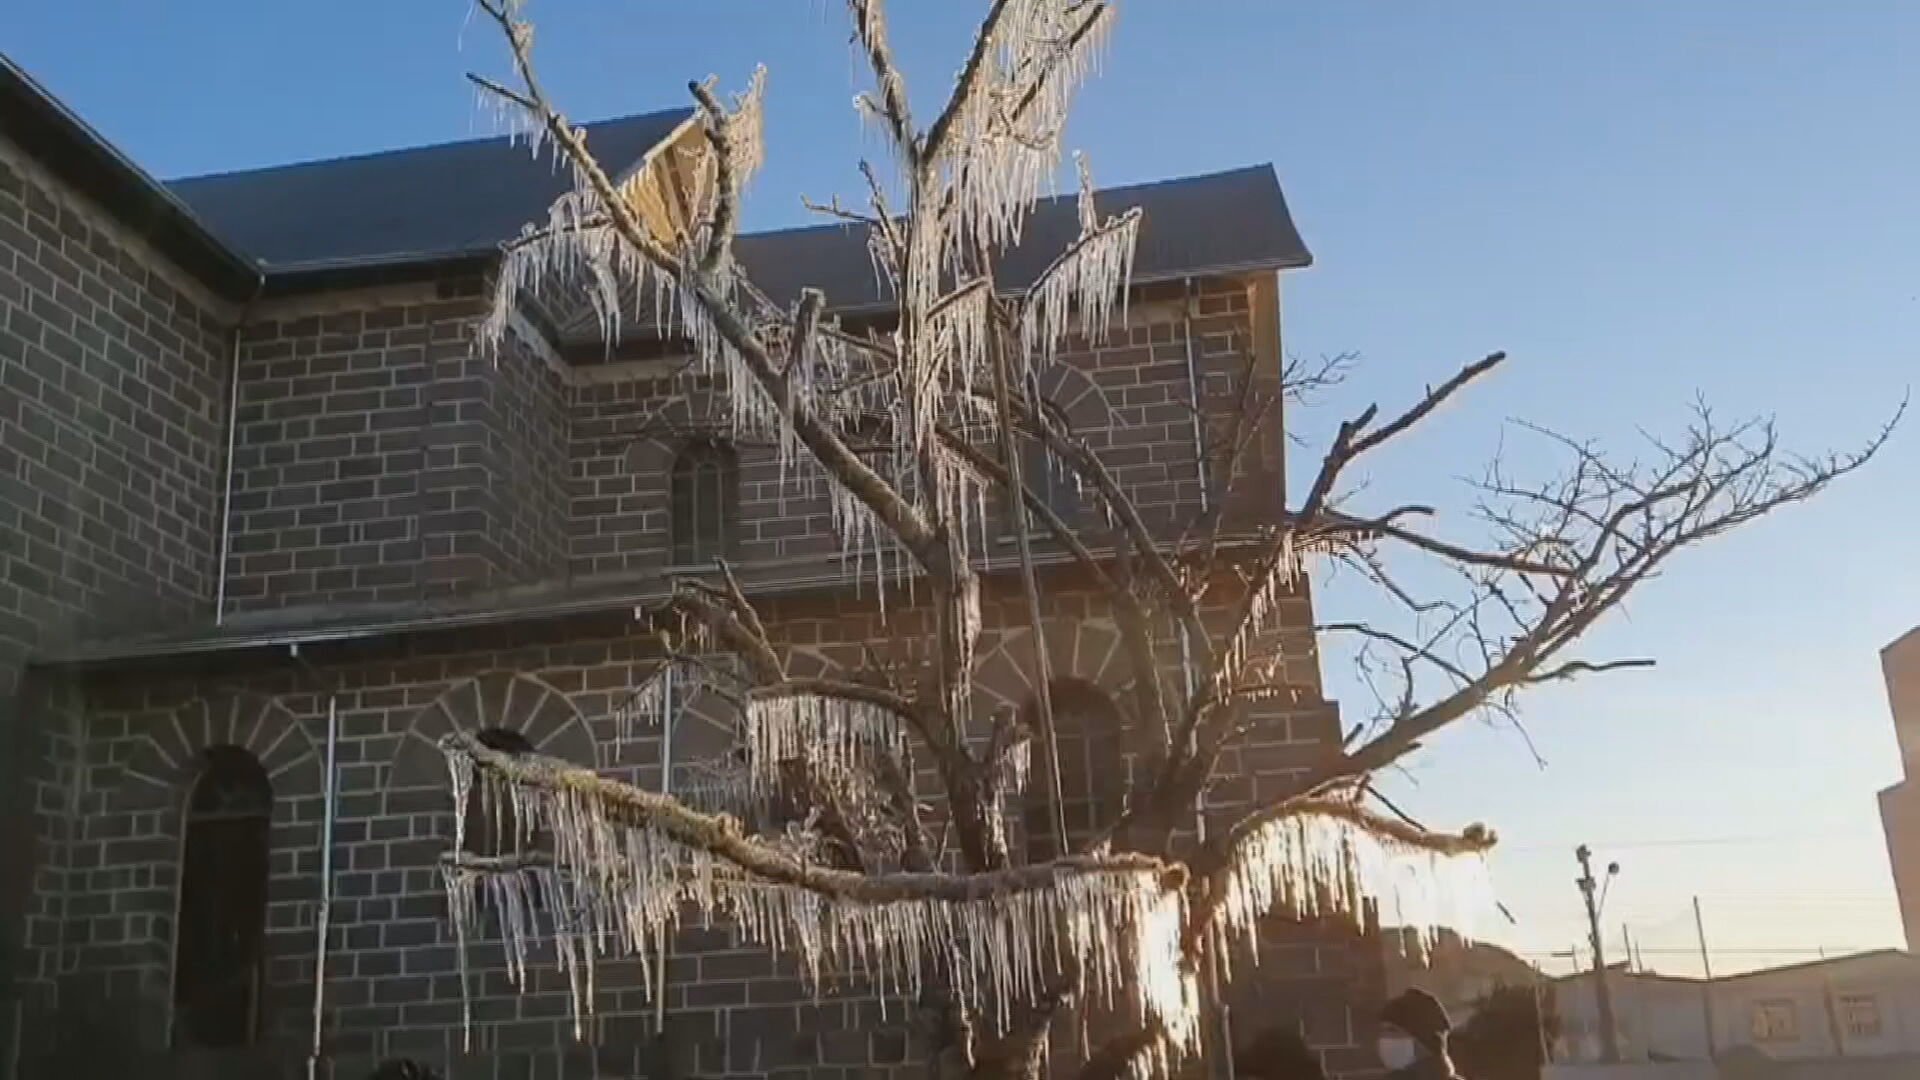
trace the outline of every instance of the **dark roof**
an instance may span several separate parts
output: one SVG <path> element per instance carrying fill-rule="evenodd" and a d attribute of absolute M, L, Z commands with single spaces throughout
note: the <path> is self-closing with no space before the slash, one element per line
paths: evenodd
<path fill-rule="evenodd" d="M 572 183 L 550 152 L 536 158 L 526 147 L 503 136 L 260 169 L 171 180 L 165 186 L 232 246 L 275 273 L 375 264 L 442 261 L 492 252 L 545 210 Z M 589 145 L 602 162 L 625 171 L 692 117 L 684 108 L 584 124 Z"/>
<path fill-rule="evenodd" d="M 261 274 L 204 226 L 189 209 L 5 56 L 0 54 L 0 135 L 26 149 L 40 164 L 84 196 L 116 216 L 122 224 L 222 294 L 248 296 L 261 284 Z"/>
<path fill-rule="evenodd" d="M 1136 207 L 1144 210 L 1132 279 L 1140 284 L 1201 274 L 1305 267 L 1312 259 L 1293 223 L 1275 172 L 1269 164 L 1230 171 L 1101 190 L 1095 199 L 1102 218 Z M 830 225 L 740 235 L 736 243 L 737 255 L 757 286 L 781 303 L 795 300 L 804 286 L 822 288 L 834 310 L 887 307 L 892 301 L 881 294 L 862 225 Z M 1021 243 L 999 262 L 1000 286 L 1015 289 L 1029 285 L 1077 235 L 1079 226 L 1076 197 L 1063 196 L 1040 201 L 1025 225 Z"/>
<path fill-rule="evenodd" d="M 385 277 L 439 272 L 448 263 L 486 264 L 501 243 L 540 216 L 570 181 L 548 153 L 537 159 L 505 136 L 157 183 L 13 65 L 0 56 L 0 130 L 218 289 L 236 297 L 368 284 Z M 1263 166 L 1105 190 L 1098 195 L 1103 216 L 1138 206 L 1145 211 L 1136 257 L 1135 280 L 1143 283 L 1203 274 L 1304 267 L 1312 260 L 1294 226 L 1272 166 Z M 742 235 L 736 249 L 758 285 L 777 300 L 792 300 L 804 284 L 821 287 L 835 311 L 886 308 L 861 231 L 852 226 L 826 225 Z M 1070 196 L 1040 202 L 1026 224 L 1024 242 L 1001 262 L 1001 285 L 1016 289 L 1028 284 L 1077 233 L 1074 199 Z M 587 124 L 588 140 L 603 162 L 628 170 L 690 118 L 690 109 L 676 109 Z"/>

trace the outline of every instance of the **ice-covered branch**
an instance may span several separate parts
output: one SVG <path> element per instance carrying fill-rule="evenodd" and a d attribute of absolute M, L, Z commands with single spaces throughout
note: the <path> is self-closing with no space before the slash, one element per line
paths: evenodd
<path fill-rule="evenodd" d="M 1006 1028 L 1016 1002 L 1037 1000 L 1049 990 L 1065 956 L 1072 957 L 1096 998 L 1168 1027 L 1178 1048 L 1190 1050 L 1197 1035 L 1197 990 L 1181 959 L 1181 931 L 1186 915 L 1184 866 L 1142 856 L 1078 857 L 979 875 L 908 872 L 869 874 L 823 866 L 745 834 L 733 818 L 696 812 L 673 799 L 543 757 L 494 752 L 463 731 L 444 737 L 459 821 L 475 797 L 484 813 L 508 805 L 520 830 L 551 838 L 550 865 L 498 868 L 449 867 L 447 878 L 457 937 L 466 941 L 481 897 L 501 912 L 512 974 L 522 979 L 537 911 L 545 911 L 578 1014 L 592 1010 L 593 955 L 615 944 L 645 964 L 674 925 L 682 905 L 731 917 L 749 940 L 781 944 L 799 956 L 803 972 L 816 981 L 825 968 L 865 971 L 884 993 L 913 994 L 933 977 L 978 1013 Z"/>
<path fill-rule="evenodd" d="M 1277 909 L 1298 917 L 1335 916 L 1358 920 L 1371 900 L 1397 906 L 1398 923 L 1426 932 L 1461 920 L 1447 907 L 1474 899 L 1475 877 L 1483 871 L 1476 858 L 1494 847 L 1496 835 L 1478 824 L 1457 833 L 1432 832 L 1397 818 L 1375 813 L 1352 799 L 1306 795 L 1281 800 L 1242 820 L 1227 833 L 1188 931 L 1190 941 L 1209 934 L 1221 947 L 1258 939 L 1253 929 L 1260 918 Z"/>
<path fill-rule="evenodd" d="M 813 685 L 784 684 L 750 692 L 743 718 L 743 733 L 752 783 L 764 788 L 776 782 L 783 762 L 805 756 L 823 769 L 839 774 L 849 773 L 873 756 L 897 756 L 904 752 L 903 710 L 886 695 L 862 696 L 848 684 L 828 684 L 823 681 Z"/>
<path fill-rule="evenodd" d="M 1050 361 L 1057 347 L 1070 328 L 1070 316 L 1078 315 L 1078 332 L 1090 342 L 1098 342 L 1115 322 L 1116 302 L 1123 301 L 1130 278 L 1142 212 L 1136 207 L 1081 236 L 1047 267 L 1028 290 L 1021 309 L 1021 354 L 1028 365 Z"/>
<path fill-rule="evenodd" d="M 699 103 L 712 164 L 714 200 L 705 227 L 707 243 L 698 267 L 703 275 L 713 275 L 730 266 L 730 247 L 738 218 L 741 190 L 762 155 L 762 103 L 766 70 L 763 65 L 755 70 L 747 91 L 735 97 L 733 110 L 724 109 L 707 83 L 689 82 L 689 90 Z"/>
<path fill-rule="evenodd" d="M 689 265 L 707 261 L 675 253 L 653 236 L 586 145 L 582 133 L 568 125 L 542 94 L 533 75 L 528 25 L 491 0 L 480 5 L 502 26 L 536 111 L 536 128 L 549 133 L 577 178 L 578 189 L 559 198 L 550 214 L 557 235 L 573 235 L 569 226 L 595 215 L 605 215 L 607 230 L 579 233 L 592 243 L 571 245 L 561 254 L 599 283 L 593 291 L 604 318 L 617 309 L 620 290 L 629 282 L 636 288 L 650 279 L 674 304 L 707 367 L 725 370 L 735 424 L 771 424 L 803 446 L 845 490 L 868 509 L 937 582 L 952 580 L 956 558 L 921 510 L 907 500 L 896 487 L 865 464 L 842 441 L 808 395 L 794 392 L 799 371 L 788 376 L 768 352 L 767 340 L 738 302 L 750 290 L 727 264 L 690 272 Z M 727 123 L 725 138 L 737 175 L 758 158 L 759 148 L 744 145 L 748 135 L 758 141 L 757 80 Z M 540 259 L 527 254 L 507 260 L 489 324 L 495 334 L 504 332 L 519 285 L 538 280 L 545 267 Z"/>
<path fill-rule="evenodd" d="M 492 750 L 464 731 L 443 736 L 443 747 L 453 761 L 470 760 L 473 770 L 528 793 L 566 805 L 549 808 L 562 815 L 551 822 L 575 830 L 603 823 L 656 830 L 666 839 L 706 853 L 764 882 L 793 886 L 823 895 L 870 903 L 910 900 L 966 901 L 1036 890 L 1077 875 L 1107 873 L 1145 873 L 1161 888 L 1177 888 L 1185 884 L 1185 867 L 1145 855 L 1069 856 L 1049 862 L 978 874 L 900 873 L 867 875 L 803 864 L 745 834 L 733 818 L 694 811 L 670 796 L 648 791 L 551 758 Z M 618 857 L 619 852 L 572 852 L 598 865 L 597 856 Z"/>
<path fill-rule="evenodd" d="M 847 0 L 856 36 L 864 49 L 879 92 L 879 101 L 869 109 L 884 126 L 901 161 L 911 167 L 917 163 L 918 147 L 909 107 L 905 80 L 894 60 L 887 36 L 883 0 Z"/>
<path fill-rule="evenodd" d="M 682 579 L 676 582 L 669 608 L 691 616 L 714 640 L 741 659 L 757 683 L 771 683 L 783 680 L 785 673 L 784 665 L 762 628 L 752 627 L 723 591 L 691 579 Z"/>

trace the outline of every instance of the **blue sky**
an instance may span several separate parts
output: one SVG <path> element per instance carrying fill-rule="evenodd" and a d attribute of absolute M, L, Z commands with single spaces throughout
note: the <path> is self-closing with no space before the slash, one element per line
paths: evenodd
<path fill-rule="evenodd" d="M 1310 438 L 1371 399 L 1389 407 L 1466 360 L 1505 348 L 1511 365 L 1371 469 L 1371 499 L 1411 494 L 1446 505 L 1456 477 L 1477 471 L 1514 415 L 1613 441 L 1678 423 L 1696 390 L 1731 414 L 1777 411 L 1790 442 L 1810 450 L 1863 438 L 1913 381 L 1920 330 L 1920 215 L 1909 210 L 1920 175 L 1920 6 L 1893 0 L 1824 5 L 1641 0 L 1582 5 L 1479 1 L 1416 5 L 1344 0 L 1202 4 L 1131 0 L 1070 133 L 1108 184 L 1273 161 L 1318 264 L 1284 283 L 1286 343 L 1301 354 L 1359 351 L 1367 366 L 1327 407 L 1295 418 Z M 1436 740 L 1396 783 L 1406 804 L 1438 823 L 1485 819 L 1505 835 L 1494 878 L 1516 922 L 1481 929 L 1543 961 L 1582 935 L 1571 848 L 1583 840 L 1624 865 L 1606 914 L 1615 947 L 1624 920 L 1656 968 L 1693 970 L 1690 896 L 1702 894 L 1719 969 L 1900 941 L 1873 795 L 1899 774 L 1876 651 L 1920 618 L 1911 534 L 1920 526 L 1920 436 L 1908 430 L 1868 469 L 1810 507 L 1795 508 L 1685 558 L 1595 638 L 1592 653 L 1657 657 L 1661 666 L 1534 695 L 1525 717 L 1544 769 L 1515 732 L 1468 726 Z M 461 71 L 499 69 L 498 45 L 457 0 L 338 0 L 325 4 L 14 0 L 0 45 L 146 168 L 166 177 L 488 134 Z M 580 120 L 681 104 L 685 80 L 716 73 L 736 87 L 758 61 L 770 67 L 768 161 L 747 211 L 753 228 L 800 222 L 796 194 L 855 193 L 854 154 L 878 152 L 849 109 L 857 68 L 837 4 L 810 2 L 552 0 L 532 5 L 549 90 Z M 894 38 L 922 112 L 931 112 L 958 65 L 978 3 L 895 2 Z M 1329 692 L 1366 704 L 1346 669 L 1329 664 Z M 1365 602 L 1337 584 L 1322 593 L 1323 615 Z"/>

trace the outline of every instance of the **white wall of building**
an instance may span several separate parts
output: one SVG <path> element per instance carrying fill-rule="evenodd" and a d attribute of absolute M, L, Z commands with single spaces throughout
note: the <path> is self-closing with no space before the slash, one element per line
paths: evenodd
<path fill-rule="evenodd" d="M 1705 1060 L 1711 1049 L 1722 1053 L 1747 1044 L 1778 1060 L 1920 1054 L 1920 960 L 1909 954 L 1887 951 L 1750 973 L 1709 983 L 1613 970 L 1608 973 L 1622 1058 L 1628 1062 Z M 1563 1033 L 1555 1055 L 1558 1061 L 1575 1063 L 1599 1061 L 1601 1044 L 1594 981 L 1591 976 L 1557 981 L 1554 990 Z M 1706 999 L 1711 998 L 1713 1040 L 1709 1043 Z"/>

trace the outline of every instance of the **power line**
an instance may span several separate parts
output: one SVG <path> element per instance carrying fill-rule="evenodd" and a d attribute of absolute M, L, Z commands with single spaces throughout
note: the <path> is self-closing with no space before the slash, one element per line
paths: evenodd
<path fill-rule="evenodd" d="M 1832 834 L 1773 834 L 1715 837 L 1653 839 L 1607 842 L 1600 846 L 1613 850 L 1722 846 L 1744 846 L 1760 844 L 1831 842 Z M 1536 854 L 1562 851 L 1564 845 L 1554 844 L 1502 846 L 1495 849 L 1498 854 Z"/>
<path fill-rule="evenodd" d="M 1714 946 L 1709 948 L 1709 954 L 1744 955 L 1831 955 L 1836 957 L 1853 953 L 1870 952 L 1893 947 L 1885 944 L 1854 944 L 1849 945 L 1749 947 L 1730 947 Z M 1675 955 L 1698 956 L 1698 947 L 1645 947 L 1635 944 L 1634 951 L 1640 955 Z M 1567 950 L 1509 950 L 1521 957 L 1568 958 Z"/>

